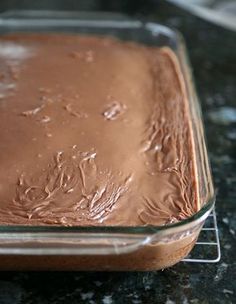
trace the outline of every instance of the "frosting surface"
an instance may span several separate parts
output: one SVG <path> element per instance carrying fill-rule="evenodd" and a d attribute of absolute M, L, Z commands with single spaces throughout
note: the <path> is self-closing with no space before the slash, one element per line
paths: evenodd
<path fill-rule="evenodd" d="M 108 225 L 134 226 L 141 225 L 163 225 L 185 219 L 198 211 L 197 187 L 193 143 L 186 91 L 177 59 L 173 52 L 167 48 L 148 47 L 128 42 L 123 42 L 110 38 L 69 35 L 43 34 L 17 34 L 2 36 L 0 40 L 0 143 L 0 225 L 63 225 L 67 226 Z"/>

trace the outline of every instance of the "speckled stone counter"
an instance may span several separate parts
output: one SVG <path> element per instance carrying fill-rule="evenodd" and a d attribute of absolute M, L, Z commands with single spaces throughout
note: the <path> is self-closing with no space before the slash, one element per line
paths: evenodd
<path fill-rule="evenodd" d="M 131 303 L 135 304 L 144 303 L 150 304 L 161 303 L 171 304 L 178 303 L 188 304 L 213 303 L 235 303 L 236 293 L 235 279 L 236 267 L 235 257 L 236 247 L 236 209 L 235 205 L 236 199 L 236 61 L 236 33 L 225 30 L 194 17 L 162 1 L 148 1 L 144 4 L 137 0 L 132 11 L 132 5 L 124 1 L 116 1 L 112 4 L 106 1 L 78 1 L 73 1 L 73 9 L 80 8 L 79 2 L 83 3 L 83 9 L 94 9 L 120 10 L 134 14 L 139 17 L 161 22 L 165 24 L 179 29 L 185 37 L 202 106 L 214 179 L 217 190 L 217 213 L 222 251 L 222 257 L 220 262 L 216 264 L 199 264 L 181 263 L 171 268 L 160 272 L 114 273 L 50 272 L 52 273 L 6 272 L 0 273 L 0 304 L 66 304 L 83 303 L 94 304 Z M 15 1 L 7 1 L 9 5 Z"/>

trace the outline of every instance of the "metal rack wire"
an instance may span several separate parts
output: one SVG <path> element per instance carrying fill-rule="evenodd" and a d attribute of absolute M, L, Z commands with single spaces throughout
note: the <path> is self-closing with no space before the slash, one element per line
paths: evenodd
<path fill-rule="evenodd" d="M 201 231 L 197 242 L 194 248 L 190 254 L 191 255 L 187 256 L 185 259 L 181 260 L 185 262 L 200 263 L 215 263 L 219 261 L 221 257 L 220 243 L 219 238 L 219 233 L 218 229 L 216 216 L 215 209 L 213 209 L 213 210 L 207 219 Z"/>

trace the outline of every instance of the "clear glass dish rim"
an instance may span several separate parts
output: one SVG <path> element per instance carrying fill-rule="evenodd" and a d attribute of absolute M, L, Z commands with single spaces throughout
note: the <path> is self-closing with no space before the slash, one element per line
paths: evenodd
<path fill-rule="evenodd" d="M 43 20 L 47 20 L 49 24 L 45 23 L 44 27 L 51 26 L 59 26 L 63 19 L 63 25 L 68 27 L 77 25 L 81 27 L 84 25 L 93 27 L 100 24 L 101 27 L 108 28 L 112 26 L 117 26 L 117 28 L 140 28 L 145 26 L 147 29 L 153 27 L 158 26 L 175 35 L 178 41 L 181 51 L 181 64 L 184 65 L 184 71 L 185 76 L 186 86 L 193 95 L 194 106 L 202 126 L 202 116 L 200 106 L 191 75 L 189 62 L 183 37 L 179 32 L 174 29 L 158 23 L 152 22 L 142 22 L 138 20 L 129 18 L 125 15 L 121 14 L 105 12 L 87 12 L 53 11 L 25 11 L 18 10 L 14 11 L 7 11 L 0 14 L 0 26 L 7 26 L 9 21 L 11 23 L 16 21 L 28 24 L 31 22 L 37 22 L 37 17 L 39 23 Z M 29 226 L 5 225 L 0 225 L 0 235 L 15 234 L 31 233 L 40 235 L 43 233 L 79 233 L 94 234 L 98 233 L 111 234 L 123 234 L 148 235 L 165 232 L 169 234 L 177 231 L 184 231 L 193 227 L 205 221 L 213 208 L 215 203 L 215 195 L 212 191 L 210 198 L 202 206 L 200 210 L 190 217 L 179 222 L 162 226 L 153 226 L 149 225 L 143 226 L 75 226 L 71 227 L 59 226 Z M 203 135 L 203 145 L 207 146 L 204 132 Z M 208 182 L 212 185 L 212 177 L 210 173 Z M 209 168 L 208 152 L 205 159 Z"/>

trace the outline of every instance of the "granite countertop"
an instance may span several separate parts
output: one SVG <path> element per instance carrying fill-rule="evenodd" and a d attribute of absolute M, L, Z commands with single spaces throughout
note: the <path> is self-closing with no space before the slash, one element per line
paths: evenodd
<path fill-rule="evenodd" d="M 222 249 L 222 258 L 218 264 L 191 264 L 182 262 L 171 268 L 157 272 L 122 272 L 118 273 L 90 272 L 0 272 L 0 304 L 46 304 L 87 303 L 91 304 L 100 303 L 107 304 L 118 303 L 146 303 L 150 304 L 161 303 L 171 304 L 178 303 L 188 304 L 213 303 L 235 303 L 236 293 L 235 279 L 236 267 L 235 257 L 236 245 L 235 239 L 236 215 L 235 203 L 236 199 L 236 87 L 235 83 L 236 75 L 236 33 L 210 24 L 162 1 L 148 1 L 144 4 L 138 0 L 134 6 L 128 4 L 132 1 L 114 1 L 112 5 L 109 1 L 83 1 L 73 1 L 74 9 L 80 8 L 79 3 L 83 3 L 83 9 L 105 9 L 132 13 L 137 17 L 157 21 L 176 28 L 182 32 L 186 40 L 198 92 L 201 100 L 210 156 L 217 193 L 217 204 L 216 208 Z M 18 1 L 7 1 L 10 6 Z"/>

